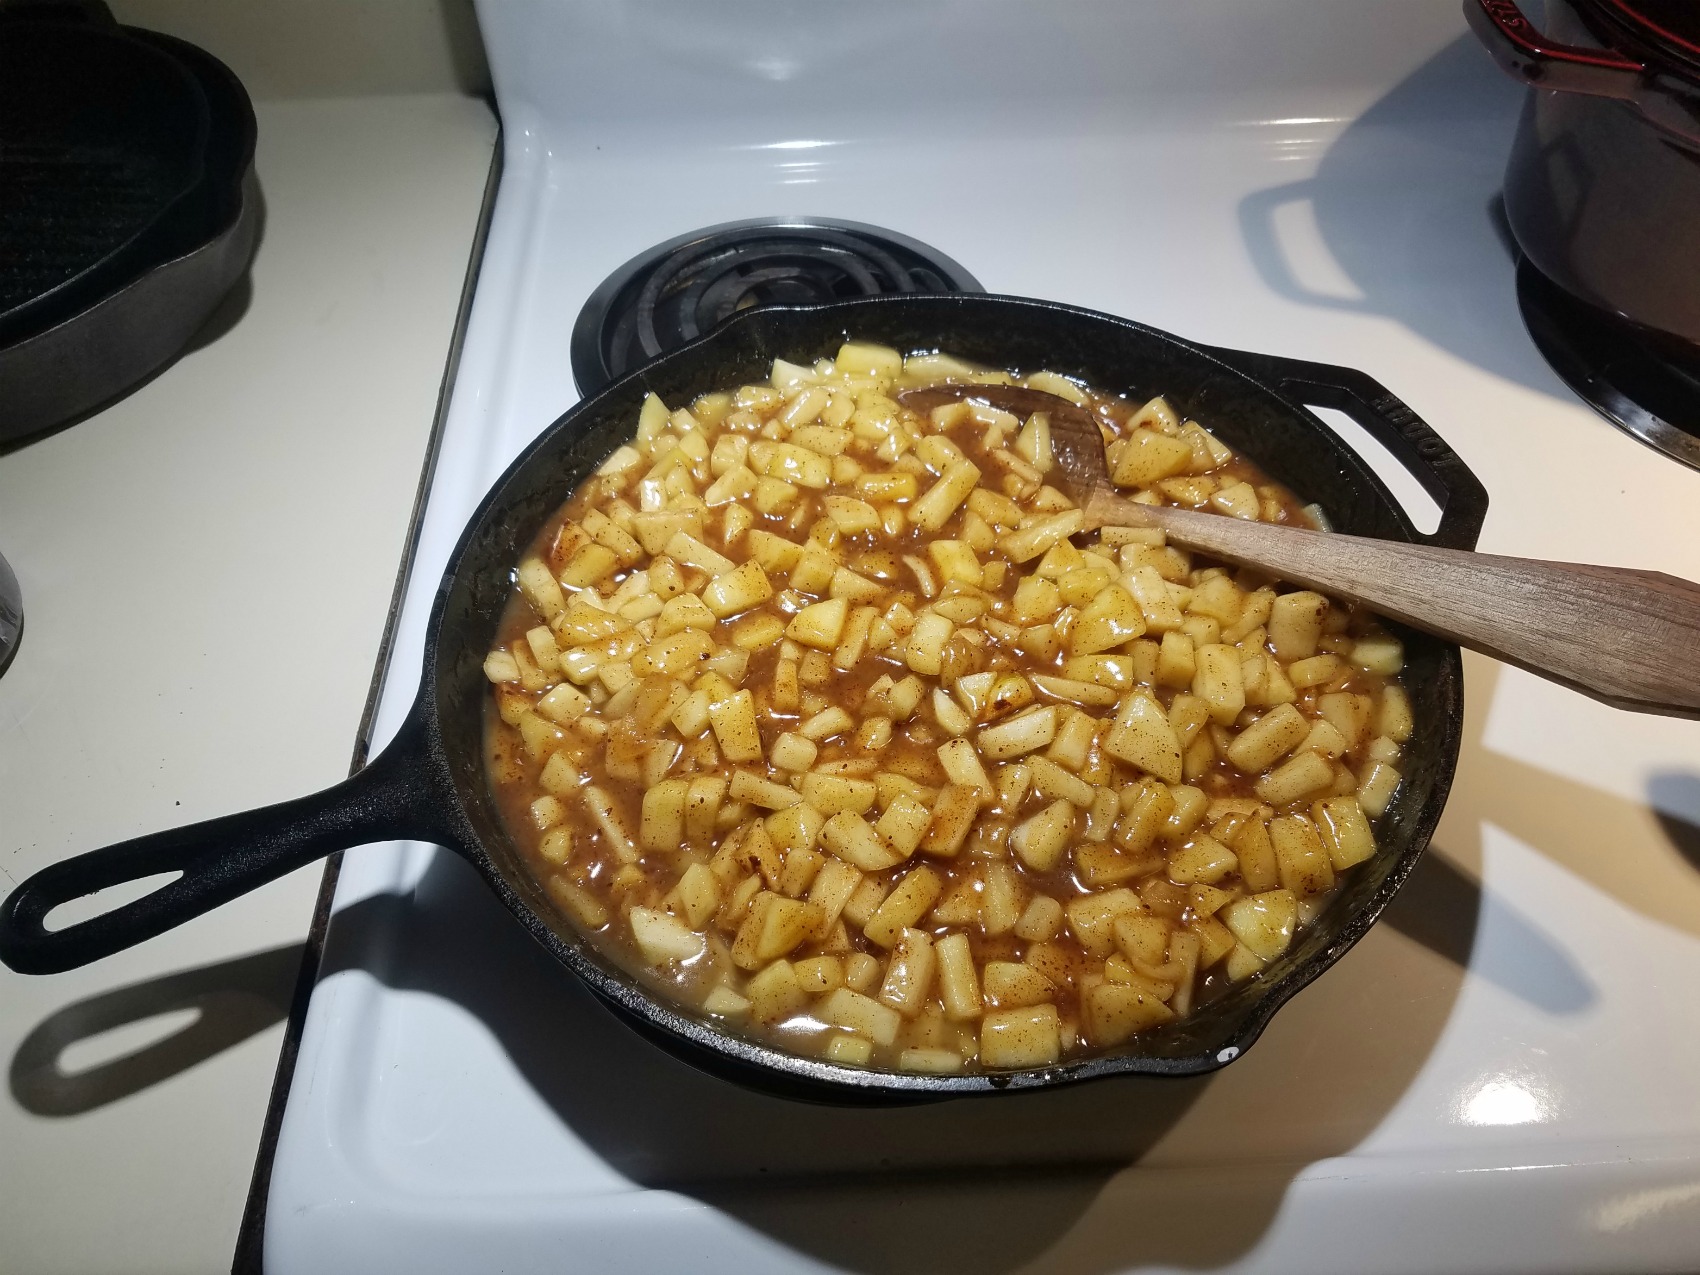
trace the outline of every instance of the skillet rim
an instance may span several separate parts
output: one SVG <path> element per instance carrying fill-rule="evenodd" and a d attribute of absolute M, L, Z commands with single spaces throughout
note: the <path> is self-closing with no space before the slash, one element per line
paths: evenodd
<path fill-rule="evenodd" d="M 580 400 L 538 433 L 495 480 L 466 524 L 437 590 L 427 627 L 421 696 L 415 711 L 451 803 L 460 849 L 519 922 L 565 966 L 641 1033 L 697 1067 L 757 1088 L 816 1101 L 897 1103 L 1049 1088 L 1119 1075 L 1190 1076 L 1214 1072 L 1245 1053 L 1284 1005 L 1339 960 L 1377 921 L 1417 864 L 1438 825 L 1457 766 L 1463 719 L 1462 661 L 1458 647 L 1418 634 L 1419 641 L 1433 643 L 1451 699 L 1435 749 L 1438 773 L 1411 822 L 1408 843 L 1373 892 L 1324 944 L 1245 999 L 1227 1033 L 1210 1050 L 1170 1057 L 1115 1051 L 1038 1069 L 930 1075 L 849 1067 L 784 1052 L 674 1008 L 603 954 L 560 910 L 541 904 L 559 920 L 556 926 L 527 898 L 477 831 L 467 813 L 468 800 L 444 741 L 446 732 L 438 689 L 449 673 L 441 644 L 447 608 L 478 540 L 508 507 L 509 487 L 562 448 L 561 439 L 611 401 L 647 386 L 657 375 L 700 359 L 720 345 L 733 345 L 749 328 L 781 330 L 792 316 L 846 316 L 846 331 L 859 313 L 935 307 L 946 313 L 988 308 L 1038 321 L 1062 316 L 1160 342 L 1188 360 L 1241 383 L 1314 433 L 1408 541 L 1423 539 L 1390 491 L 1364 460 L 1306 407 L 1222 356 L 1233 352 L 1199 344 L 1119 316 L 1052 301 L 1001 294 L 902 294 L 802 306 L 753 308 Z M 1473 544 L 1486 502 L 1466 530 Z M 481 755 L 472 767 L 488 792 Z M 540 892 L 537 881 L 519 873 L 522 884 Z"/>

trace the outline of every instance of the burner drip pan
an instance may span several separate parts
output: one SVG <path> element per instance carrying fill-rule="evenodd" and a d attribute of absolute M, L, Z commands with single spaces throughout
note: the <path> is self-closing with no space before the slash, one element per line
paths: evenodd
<path fill-rule="evenodd" d="M 880 227 L 830 219 L 774 218 L 726 223 L 681 235 L 628 261 L 596 289 L 575 322 L 571 345 L 572 368 L 579 391 L 587 396 L 665 352 L 703 335 L 736 312 L 758 305 L 795 305 L 893 293 L 981 292 L 979 282 L 956 262 L 924 244 Z"/>
<path fill-rule="evenodd" d="M 1691 467 L 1700 469 L 1700 351 L 1674 342 L 1582 302 L 1558 286 L 1524 259 L 1517 270 L 1518 301 L 1526 324 L 1541 354 L 1580 397 L 1607 419 L 1641 441 Z"/>

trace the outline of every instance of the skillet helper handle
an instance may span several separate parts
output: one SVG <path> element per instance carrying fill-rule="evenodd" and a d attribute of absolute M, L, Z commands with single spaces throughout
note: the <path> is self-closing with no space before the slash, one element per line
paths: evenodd
<path fill-rule="evenodd" d="M 1212 513 L 1132 505 L 1121 520 L 1162 525 L 1177 541 L 1230 560 L 1248 562 L 1279 577 L 1358 602 L 1419 629 L 1521 667 L 1621 709 L 1700 719 L 1700 676 L 1695 673 L 1694 652 L 1700 649 L 1700 585 L 1657 572 L 1496 556 L 1455 549 L 1324 533 L 1245 521 Z"/>
<path fill-rule="evenodd" d="M 26 880 L 0 906 L 0 960 L 19 973 L 50 974 L 76 968 L 141 943 L 330 853 L 373 841 L 396 838 L 448 841 L 452 824 L 445 816 L 416 732 L 405 731 L 385 752 L 346 781 L 310 796 L 133 839 L 50 865 Z M 54 908 L 98 891 L 169 871 L 182 875 L 139 899 L 83 921 L 50 931 L 43 922 Z"/>
<path fill-rule="evenodd" d="M 1434 533 L 1414 533 L 1419 544 L 1465 550 L 1474 548 L 1487 514 L 1488 496 L 1484 485 L 1443 439 L 1408 406 L 1372 377 L 1353 369 L 1260 353 L 1220 349 L 1211 351 L 1226 362 L 1299 403 L 1341 410 L 1385 447 L 1441 507 L 1440 521 Z"/>

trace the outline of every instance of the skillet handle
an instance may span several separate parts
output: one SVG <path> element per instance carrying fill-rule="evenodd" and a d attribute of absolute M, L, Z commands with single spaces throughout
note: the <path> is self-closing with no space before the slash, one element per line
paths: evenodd
<path fill-rule="evenodd" d="M 1303 405 L 1326 407 L 1343 411 L 1385 447 L 1442 508 L 1436 532 L 1415 534 L 1418 543 L 1465 550 L 1474 549 L 1485 519 L 1489 499 L 1485 487 L 1443 439 L 1405 404 L 1371 376 L 1353 369 L 1266 354 L 1212 347 L 1210 354 Z"/>
<path fill-rule="evenodd" d="M 1662 71 L 1611 49 L 1570 45 L 1553 42 L 1529 21 L 1514 0 L 1464 0 L 1463 11 L 1468 24 L 1487 48 L 1497 65 L 1509 76 L 1536 89 L 1573 93 L 1621 101 L 1640 111 L 1653 124 L 1692 146 L 1700 144 L 1700 95 L 1684 76 Z"/>
<path fill-rule="evenodd" d="M 152 938 L 297 868 L 336 851 L 378 840 L 405 838 L 455 845 L 455 817 L 435 776 L 417 711 L 386 751 L 346 781 L 310 796 L 130 840 L 50 865 L 26 880 L 0 906 L 0 961 L 19 973 L 46 974 L 77 968 Z M 43 923 L 53 908 L 97 891 L 169 871 L 182 875 L 136 900 L 87 920 L 50 931 Z"/>

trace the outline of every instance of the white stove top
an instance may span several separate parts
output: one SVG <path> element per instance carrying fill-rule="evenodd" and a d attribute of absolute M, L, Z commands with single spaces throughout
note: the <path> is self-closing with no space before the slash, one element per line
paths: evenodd
<path fill-rule="evenodd" d="M 749 1094 L 689 1071 L 615 1021 L 528 939 L 458 859 L 428 846 L 384 844 L 348 854 L 275 1163 L 265 1246 L 269 1271 L 1134 1271 L 1445 1271 L 1691 1269 L 1700 1257 L 1700 1020 L 1687 993 L 1700 978 L 1700 724 L 1624 715 L 1485 659 L 1467 657 L 1469 715 L 1457 780 L 1434 846 L 1380 926 L 1282 1013 L 1241 1061 L 1195 1082 L 1119 1080 L 1056 1093 L 877 1112 L 805 1107 Z M 510 458 L 577 398 L 566 353 L 578 306 L 609 272 L 648 246 L 702 225 L 794 213 L 875 223 L 932 244 L 998 291 L 1108 310 L 1201 341 L 1358 367 L 1385 383 L 1439 431 L 1489 487 L 1484 550 L 1700 573 L 1696 475 L 1618 433 L 1572 397 L 1536 354 L 1516 312 L 1510 259 L 1490 214 L 1521 95 L 1466 35 L 1454 0 L 1195 0 L 1190 5 L 917 1 L 822 8 L 661 0 L 505 0 L 480 10 L 507 132 L 505 169 L 377 733 L 385 739 L 413 697 L 430 596 L 466 517 Z M 1378 464 L 1423 525 L 1414 483 Z"/>

